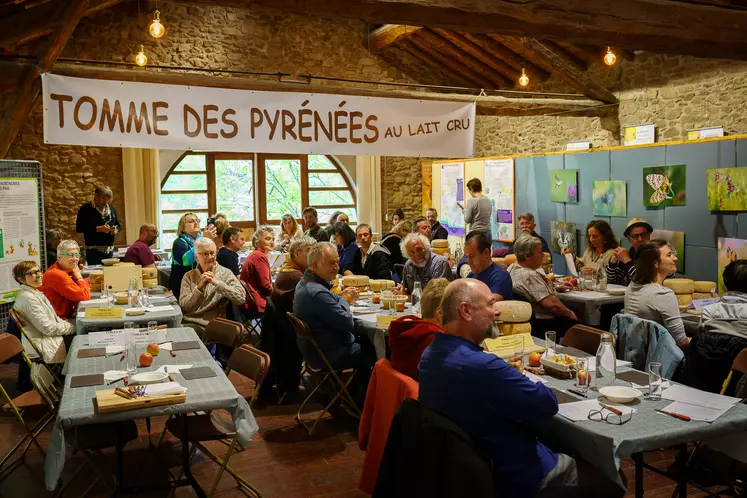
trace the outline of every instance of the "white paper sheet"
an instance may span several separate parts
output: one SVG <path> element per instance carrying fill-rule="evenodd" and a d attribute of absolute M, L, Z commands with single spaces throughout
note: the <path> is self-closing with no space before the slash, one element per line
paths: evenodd
<path fill-rule="evenodd" d="M 108 345 L 110 346 L 106 346 L 106 354 L 107 356 L 117 354 L 123 352 L 125 347 L 122 345 Z"/>
<path fill-rule="evenodd" d="M 569 271 L 574 277 L 578 277 L 578 273 L 576 268 L 574 259 L 572 254 L 568 253 L 565 256 L 566 263 Z"/>
<path fill-rule="evenodd" d="M 685 403 L 713 409 L 721 410 L 729 408 L 741 400 L 740 399 L 707 392 L 681 385 L 675 385 L 663 391 L 662 398 L 666 400 L 677 401 Z"/>
<path fill-rule="evenodd" d="M 146 312 L 161 312 L 170 311 L 174 308 L 173 307 L 172 305 L 163 305 L 159 306 L 154 306 L 146 308 Z"/>
<path fill-rule="evenodd" d="M 101 299 L 93 299 L 82 301 L 79 303 L 82 305 L 90 305 L 101 304 L 106 305 L 107 303 L 107 299 L 103 298 L 99 298 Z"/>
<path fill-rule="evenodd" d="M 734 405 L 724 408 L 715 408 L 690 404 L 681 402 L 674 402 L 662 409 L 665 411 L 688 416 L 693 420 L 712 422 L 729 410 Z M 665 414 L 661 415 L 670 416 Z"/>
<path fill-rule="evenodd" d="M 358 312 L 368 311 L 371 309 L 367 306 L 351 306 L 350 308 L 351 312 L 355 313 Z"/>
<path fill-rule="evenodd" d="M 600 404 L 597 400 L 582 400 L 582 401 L 563 403 L 558 405 L 559 409 L 558 413 L 572 421 L 580 421 L 587 420 L 589 412 L 593 410 L 599 410 L 602 408 Z M 635 409 L 622 405 L 610 405 L 619 410 L 625 415 L 635 412 Z M 612 413 L 606 410 L 602 413 L 604 414 Z"/>
<path fill-rule="evenodd" d="M 596 359 L 597 358 L 593 357 L 586 358 L 587 362 L 587 370 L 590 372 L 594 372 L 596 369 Z M 616 368 L 619 368 L 623 366 L 627 366 L 632 365 L 633 362 L 616 359 Z"/>

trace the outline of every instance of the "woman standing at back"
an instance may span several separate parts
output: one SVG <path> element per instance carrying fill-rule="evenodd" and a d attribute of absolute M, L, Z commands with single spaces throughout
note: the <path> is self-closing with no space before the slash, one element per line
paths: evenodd
<path fill-rule="evenodd" d="M 186 213 L 179 219 L 177 231 L 177 239 L 173 242 L 171 257 L 172 265 L 169 283 L 169 287 L 172 291 L 175 297 L 179 299 L 181 291 L 181 283 L 184 275 L 196 267 L 196 261 L 194 251 L 194 244 L 196 239 L 200 238 L 202 234 L 199 229 L 200 221 L 195 213 Z M 216 238 L 216 230 L 214 226 L 205 230 L 209 233 L 211 238 Z"/>
<path fill-rule="evenodd" d="M 463 210 L 465 223 L 471 224 L 468 232 L 476 231 L 480 231 L 485 233 L 489 240 L 492 240 L 491 225 L 492 207 L 492 203 L 489 198 L 484 196 L 482 192 L 482 183 L 478 178 L 474 178 L 467 182 L 467 187 L 471 197 L 466 203 L 464 207 L 460 206 Z"/>

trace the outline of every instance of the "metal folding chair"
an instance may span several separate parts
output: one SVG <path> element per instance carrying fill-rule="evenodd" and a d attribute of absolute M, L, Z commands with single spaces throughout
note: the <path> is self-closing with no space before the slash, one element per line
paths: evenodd
<path fill-rule="evenodd" d="M 307 323 L 300 319 L 292 313 L 288 312 L 287 315 L 296 332 L 297 337 L 311 342 L 324 363 L 324 368 L 316 370 L 306 364 L 305 369 L 316 383 L 315 387 L 302 403 L 295 417 L 296 421 L 305 428 L 308 434 L 312 435 L 317 425 L 334 403 L 339 400 L 349 406 L 352 411 L 360 417 L 361 411 L 348 391 L 349 386 L 356 373 L 356 369 L 350 369 L 350 375 L 347 381 L 343 382 L 340 375 L 332 366 L 314 339 L 313 334 Z M 331 400 L 315 418 L 310 428 L 305 421 L 301 421 L 301 414 L 304 407 L 321 387 L 326 384 L 330 386 L 334 393 Z"/>
<path fill-rule="evenodd" d="M 231 456 L 236 452 L 244 449 L 240 443 L 233 423 L 225 411 L 215 411 L 207 413 L 201 413 L 185 416 L 183 420 L 176 418 L 169 419 L 166 424 L 168 431 L 181 440 L 183 433 L 183 424 L 186 424 L 187 439 L 192 445 L 189 456 L 190 461 L 198 449 L 221 467 L 208 494 L 209 498 L 213 495 L 224 472 L 228 472 L 232 476 L 243 491 L 257 498 L 261 498 L 261 493 L 250 482 L 240 475 L 228 464 Z M 263 382 L 269 367 L 270 360 L 268 355 L 248 345 L 244 345 L 236 349 L 229 360 L 227 371 L 234 371 L 254 381 L 255 387 L 250 403 L 251 406 Z M 219 457 L 202 444 L 209 441 L 216 441 L 226 445 L 229 449 L 223 458 Z"/>
<path fill-rule="evenodd" d="M 36 358 L 30 358 L 31 362 L 43 364 L 50 372 L 53 376 L 58 386 L 64 385 L 59 376 L 62 369 L 63 364 L 50 364 L 45 361 L 42 352 L 26 331 L 25 327 L 26 321 L 24 317 L 14 309 L 10 308 L 10 316 L 26 340 L 33 348 L 37 356 Z"/>

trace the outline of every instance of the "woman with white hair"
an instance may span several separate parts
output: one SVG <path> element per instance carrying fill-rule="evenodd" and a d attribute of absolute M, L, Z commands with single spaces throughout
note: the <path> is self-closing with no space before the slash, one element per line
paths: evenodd
<path fill-rule="evenodd" d="M 83 233 L 86 251 L 86 260 L 89 265 L 101 265 L 102 259 L 113 257 L 115 236 L 121 231 L 121 225 L 118 219 L 116 211 L 111 204 L 113 197 L 112 191 L 108 186 L 99 185 L 95 188 L 93 199 L 80 207 L 76 218 L 76 232 Z"/>
<path fill-rule="evenodd" d="M 247 284 L 249 290 L 248 309 L 250 315 L 255 317 L 265 311 L 266 299 L 272 292 L 271 270 L 267 256 L 274 248 L 275 231 L 271 226 L 260 226 L 255 232 L 252 239 L 254 250 L 244 261 L 240 275 L 240 279 Z"/>
<path fill-rule="evenodd" d="M 67 240 L 61 241 L 57 249 L 57 261 L 44 273 L 42 290 L 59 317 L 64 319 L 73 318 L 78 302 L 90 299 L 90 287 L 88 281 L 82 277 L 79 266 L 81 254 L 79 245 L 75 240 Z"/>

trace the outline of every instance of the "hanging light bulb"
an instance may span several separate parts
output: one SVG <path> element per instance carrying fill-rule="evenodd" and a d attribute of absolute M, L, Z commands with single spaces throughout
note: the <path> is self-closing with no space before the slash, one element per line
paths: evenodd
<path fill-rule="evenodd" d="M 521 76 L 520 77 L 518 81 L 521 86 L 526 87 L 529 83 L 529 79 L 526 73 L 524 68 L 522 68 Z"/>
<path fill-rule="evenodd" d="M 612 51 L 610 47 L 607 47 L 607 52 L 604 57 L 604 63 L 607 65 L 611 66 L 615 64 L 616 60 L 616 56 Z"/>
<path fill-rule="evenodd" d="M 154 18 L 152 22 L 149 27 L 149 32 L 152 37 L 157 38 L 161 38 L 165 33 L 165 27 L 161 24 L 160 19 L 160 13 L 157 9 L 154 12 Z"/>
<path fill-rule="evenodd" d="M 147 57 L 144 53 L 144 48 L 142 44 L 139 47 L 139 52 L 136 54 L 135 59 L 135 63 L 139 66 L 145 66 L 147 62 L 148 58 Z"/>

